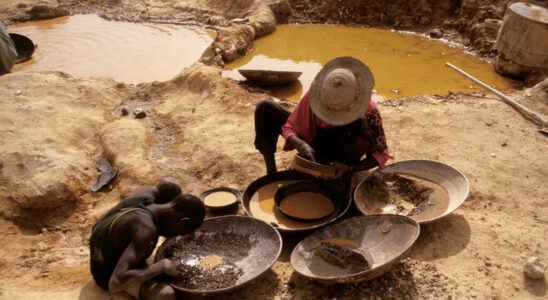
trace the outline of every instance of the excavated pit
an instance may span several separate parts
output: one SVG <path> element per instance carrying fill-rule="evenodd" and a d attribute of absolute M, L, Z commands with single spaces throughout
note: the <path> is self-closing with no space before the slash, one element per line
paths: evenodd
<path fill-rule="evenodd" d="M 76 15 L 69 17 L 62 17 L 48 20 L 27 22 L 10 27 L 10 31 L 25 35 L 32 39 L 38 47 L 33 59 L 16 67 L 13 72 L 48 71 L 61 71 L 81 78 L 98 77 L 114 78 L 114 80 L 126 83 L 136 83 L 156 81 L 165 81 L 173 78 L 185 68 L 198 61 L 203 53 L 213 40 L 205 30 L 165 24 L 139 24 L 126 22 L 108 21 L 96 15 Z"/>
<path fill-rule="evenodd" d="M 496 73 L 492 65 L 456 47 L 415 34 L 382 29 L 329 25 L 309 24 L 307 25 L 283 25 L 278 27 L 276 32 L 268 36 L 256 40 L 254 48 L 244 57 L 227 66 L 234 70 L 225 72 L 226 76 L 240 80 L 244 80 L 236 69 L 260 69 L 282 71 L 296 71 L 304 73 L 296 84 L 283 88 L 277 88 L 273 90 L 274 95 L 298 101 L 304 92 L 308 90 L 315 76 L 326 62 L 338 56 L 353 56 L 368 64 L 375 76 L 377 93 L 389 98 L 424 95 L 446 95 L 452 92 L 475 92 L 481 89 L 444 65 L 447 62 L 451 62 L 501 90 L 508 90 L 512 88 L 509 81 Z"/>
<path fill-rule="evenodd" d="M 262 158 L 253 147 L 253 106 L 266 95 L 259 91 L 246 89 L 218 76 L 219 68 L 196 64 L 174 80 L 141 85 L 137 88 L 107 80 L 88 79 L 59 73 L 35 73 L 24 69 L 0 78 L 1 138 L 5 142 L 0 148 L 0 209 L 0 232 L 5 238 L 4 247 L 0 247 L 1 299 L 109 299 L 108 294 L 96 287 L 90 277 L 87 244 L 91 227 L 96 219 L 136 185 L 154 183 L 161 175 L 172 175 L 183 181 L 185 190 L 196 194 L 215 186 L 235 186 L 241 188 L 264 173 Z M 480 95 L 473 97 L 454 95 L 435 101 L 408 101 L 402 104 L 380 103 L 392 154 L 399 160 L 421 157 L 446 161 L 473 175 L 474 194 L 456 213 L 425 228 L 411 258 L 385 276 L 369 283 L 331 289 L 295 277 L 288 263 L 282 259 L 263 278 L 234 294 L 221 299 L 270 298 L 316 299 L 326 296 L 339 299 L 376 298 L 400 299 L 405 298 L 492 298 L 504 296 L 522 299 L 545 293 L 540 287 L 522 285 L 522 266 L 515 258 L 526 253 L 546 250 L 546 244 L 528 243 L 543 240 L 543 200 L 547 192 L 544 182 L 546 177 L 545 138 L 505 105 Z M 440 1 L 431 0 L 419 1 L 289 0 L 294 15 L 278 22 L 347 24 L 386 27 L 424 32 L 434 28 L 442 29 L 444 38 L 458 42 L 485 55 L 494 54 L 492 47 L 507 1 L 484 0 Z M 0 0 L 0 18 L 10 24 L 40 17 L 26 12 L 39 3 L 60 7 L 47 16 L 93 13 L 115 20 L 208 24 L 217 27 L 217 33 L 230 33 L 216 37 L 211 49 L 217 57 L 212 63 L 243 54 L 254 45 L 250 41 L 274 29 L 270 11 L 252 7 L 252 1 L 224 1 L 150 0 L 136 1 Z M 115 164 L 121 168 L 120 178 L 108 193 L 92 194 L 87 191 L 96 177 L 95 160 L 105 147 L 114 152 Z M 146 106 L 147 117 L 139 121 L 119 113 L 121 105 L 132 107 Z M 68 183 L 70 192 L 59 198 L 46 197 L 59 181 Z M 45 223 L 45 209 L 64 213 Z M 279 154 L 280 167 L 288 165 L 293 155 Z M 31 214 L 24 211 L 26 207 L 44 207 Z M 11 215 L 15 204 L 21 217 Z M 29 218 L 40 220 L 39 224 L 28 224 Z M 45 49 L 39 44 L 37 60 Z M 230 23 L 233 18 L 249 20 Z M 185 65 L 177 65 L 176 75 Z M 263 12 L 263 20 L 255 16 Z M 285 13 L 273 12 L 278 17 Z"/>

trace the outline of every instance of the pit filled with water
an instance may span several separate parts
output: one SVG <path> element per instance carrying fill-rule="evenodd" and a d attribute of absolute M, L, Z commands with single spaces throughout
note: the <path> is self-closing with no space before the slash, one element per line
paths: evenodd
<path fill-rule="evenodd" d="M 280 25 L 275 33 L 255 41 L 254 49 L 244 57 L 228 65 L 231 70 L 224 73 L 228 76 L 240 80 L 244 80 L 235 70 L 240 69 L 264 69 L 280 71 L 298 71 L 303 73 L 296 84 L 283 88 L 278 88 L 273 91 L 277 97 L 298 100 L 309 87 L 318 71 L 330 60 L 339 56 L 353 56 L 368 64 L 375 76 L 377 93 L 390 98 L 421 95 L 444 95 L 450 92 L 473 92 L 481 89 L 444 65 L 448 62 L 456 65 L 480 79 L 502 90 L 511 89 L 510 82 L 496 73 L 491 65 L 470 54 L 465 53 L 462 49 L 451 47 L 445 43 L 416 35 L 381 29 L 312 24 L 305 25 Z"/>
<path fill-rule="evenodd" d="M 22 34 L 31 38 L 38 47 L 32 59 L 27 62 L 16 66 L 13 72 L 36 71 L 62 71 L 77 77 L 106 77 L 127 83 L 135 83 L 155 81 L 165 81 L 174 77 L 186 67 L 198 61 L 204 51 L 212 42 L 212 38 L 203 30 L 172 25 L 142 24 L 108 21 L 96 15 L 78 15 L 47 20 L 22 23 L 9 28 L 10 32 Z"/>

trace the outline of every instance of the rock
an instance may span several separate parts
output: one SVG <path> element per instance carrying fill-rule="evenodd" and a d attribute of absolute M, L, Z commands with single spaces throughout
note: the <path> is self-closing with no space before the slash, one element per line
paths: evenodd
<path fill-rule="evenodd" d="M 440 29 L 436 28 L 429 31 L 428 34 L 431 38 L 439 39 L 439 38 L 443 37 L 443 31 Z"/>
<path fill-rule="evenodd" d="M 277 23 L 275 15 L 269 7 L 265 5 L 261 5 L 249 18 L 251 26 L 253 26 L 255 33 L 255 38 L 261 37 L 271 33 L 275 31 Z"/>
<path fill-rule="evenodd" d="M 247 49 L 251 48 L 252 42 L 255 37 L 255 30 L 253 26 L 249 25 L 235 25 L 228 28 L 224 28 L 220 31 L 216 41 L 215 42 L 214 48 L 220 48 L 222 57 L 225 62 L 230 62 L 246 54 Z"/>
<path fill-rule="evenodd" d="M 534 280 L 539 280 L 545 277 L 546 265 L 537 257 L 530 257 L 527 261 L 524 267 L 524 272 L 527 277 Z"/>
<path fill-rule="evenodd" d="M 275 0 L 274 1 L 270 1 L 268 4 L 270 8 L 274 14 L 276 18 L 277 22 L 282 23 L 287 22 L 290 17 L 292 16 L 293 12 L 288 0 Z"/>
<path fill-rule="evenodd" d="M 31 20 L 49 19 L 64 16 L 69 15 L 69 11 L 58 7 L 54 7 L 45 5 L 36 5 L 31 8 L 31 9 L 27 11 L 27 14 Z"/>
<path fill-rule="evenodd" d="M 44 74 L 36 73 L 15 73 L 2 78 L 4 88 L 0 88 L 0 110 L 2 114 L 0 121 L 0 178 L 0 202 L 7 206 L 10 211 L 5 213 L 8 218 L 16 217 L 15 210 L 47 212 L 53 209 L 65 207 L 74 204 L 80 195 L 87 192 L 89 184 L 95 176 L 94 157 L 98 147 L 97 129 L 107 122 L 106 117 L 119 103 L 112 87 L 107 81 L 88 81 L 85 85 L 73 78 L 54 72 Z M 22 90 L 26 92 L 15 99 L 14 90 Z"/>
<path fill-rule="evenodd" d="M 502 25 L 502 21 L 495 19 L 485 19 L 484 22 L 475 24 L 470 30 L 470 33 L 473 46 L 479 49 L 483 53 L 487 53 L 491 52 L 496 41 L 497 35 L 499 30 Z"/>
<path fill-rule="evenodd" d="M 141 119 L 146 117 L 146 113 L 143 109 L 139 108 L 135 108 L 137 109 L 134 109 L 133 114 L 136 119 Z"/>
<path fill-rule="evenodd" d="M 121 114 L 121 116 L 127 116 L 129 114 L 129 110 L 125 107 L 122 107 L 120 112 Z"/>

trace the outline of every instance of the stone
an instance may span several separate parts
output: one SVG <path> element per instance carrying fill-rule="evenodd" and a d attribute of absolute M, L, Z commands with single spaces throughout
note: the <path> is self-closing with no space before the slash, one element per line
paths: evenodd
<path fill-rule="evenodd" d="M 269 1 L 268 4 L 270 8 L 274 14 L 276 18 L 277 22 L 282 23 L 287 22 L 292 15 L 293 13 L 291 6 L 288 0 L 272 0 L 274 1 Z"/>
<path fill-rule="evenodd" d="M 136 119 L 141 119 L 146 117 L 146 113 L 143 109 L 139 108 L 135 108 L 137 109 L 134 109 L 133 114 Z"/>
<path fill-rule="evenodd" d="M 49 19 L 69 15 L 69 11 L 65 9 L 59 8 L 61 7 L 56 7 L 44 5 L 36 5 L 31 8 L 31 9 L 27 11 L 28 16 L 33 20 Z"/>
<path fill-rule="evenodd" d="M 129 110 L 125 107 L 122 107 L 120 111 L 122 117 L 123 116 L 127 116 L 129 114 Z"/>
<path fill-rule="evenodd" d="M 443 31 L 440 29 L 436 28 L 429 31 L 428 34 L 431 38 L 439 39 L 439 38 L 443 37 Z"/>
<path fill-rule="evenodd" d="M 534 280 L 539 280 L 545 277 L 546 265 L 537 257 L 530 257 L 527 261 L 524 267 L 524 272 L 527 277 Z"/>
<path fill-rule="evenodd" d="M 11 86 L 11 89 L 0 89 L 0 110 L 2 114 L 0 121 L 0 141 L 0 187 L 0 202 L 8 209 L 3 213 L 9 218 L 21 216 L 16 210 L 45 212 L 59 208 L 68 207 L 77 202 L 80 195 L 86 192 L 96 173 L 93 158 L 99 147 L 97 132 L 107 121 L 108 112 L 113 111 L 120 102 L 115 100 L 116 96 L 111 84 L 100 80 L 81 85 L 72 78 L 57 72 L 43 73 L 14 73 L 2 78 L 4 86 Z M 20 96 L 14 96 L 13 89 L 26 91 Z"/>

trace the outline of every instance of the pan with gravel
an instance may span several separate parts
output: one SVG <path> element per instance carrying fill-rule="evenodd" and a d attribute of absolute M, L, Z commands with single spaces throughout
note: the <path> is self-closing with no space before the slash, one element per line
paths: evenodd
<path fill-rule="evenodd" d="M 161 245 L 155 257 L 156 261 L 166 258 L 176 260 L 179 264 L 179 275 L 169 278 L 170 285 L 182 292 L 190 294 L 207 295 L 222 294 L 239 288 L 250 282 L 268 270 L 279 257 L 282 247 L 281 235 L 271 226 L 259 220 L 253 218 L 240 216 L 227 216 L 207 219 L 199 229 L 190 234 L 169 239 Z"/>
<path fill-rule="evenodd" d="M 301 275 L 311 279 L 327 283 L 341 283 L 358 282 L 372 279 L 383 274 L 407 255 L 420 234 L 419 224 L 409 217 L 397 215 L 377 215 L 369 216 L 355 217 L 327 227 L 311 235 L 299 243 L 294 249 L 291 255 L 291 265 Z"/>

